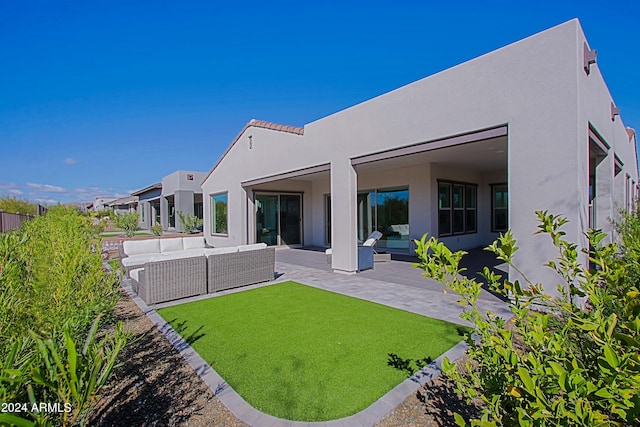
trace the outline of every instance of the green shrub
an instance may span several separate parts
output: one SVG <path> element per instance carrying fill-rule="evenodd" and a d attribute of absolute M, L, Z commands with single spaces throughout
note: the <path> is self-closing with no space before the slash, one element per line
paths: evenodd
<path fill-rule="evenodd" d="M 8 196 L 6 197 L 0 197 L 0 210 L 11 213 L 19 213 L 21 214 L 35 216 L 37 212 L 38 205 L 27 200 L 15 197 Z"/>
<path fill-rule="evenodd" d="M 158 224 L 156 224 L 151 227 L 151 231 L 154 235 L 159 236 L 162 234 L 163 230 L 162 225 Z"/>
<path fill-rule="evenodd" d="M 0 414 L 0 424 L 31 425 L 34 420 L 37 425 L 70 425 L 82 419 L 94 401 L 94 397 L 108 376 L 118 354 L 128 337 L 119 326 L 99 340 L 95 339 L 97 319 L 109 313 L 120 296 L 115 273 L 107 273 L 102 267 L 102 247 L 98 227 L 92 226 L 91 220 L 70 209 L 55 206 L 45 215 L 23 224 L 20 230 L 0 236 L 0 349 L 0 402 L 59 403 L 71 402 L 72 412 L 65 413 Z M 81 353 L 74 352 L 76 342 L 86 342 Z"/>
<path fill-rule="evenodd" d="M 138 223 L 138 212 L 129 212 L 125 214 L 119 214 L 115 215 L 114 222 L 117 227 L 122 229 L 127 237 L 133 237 L 136 231 L 140 230 Z"/>
<path fill-rule="evenodd" d="M 554 298 L 544 293 L 542 285 L 526 278 L 512 261 L 518 247 L 509 231 L 487 248 L 521 274 L 525 283 L 502 281 L 485 267 L 484 276 L 493 291 L 509 297 L 513 319 L 508 323 L 494 314 L 481 312 L 477 305 L 482 283 L 460 276 L 459 262 L 465 252 L 452 252 L 434 238 L 416 241 L 420 262 L 415 265 L 423 270 L 425 276 L 444 282 L 447 288 L 458 293 L 466 310 L 460 317 L 474 323 L 474 332 L 467 337 L 469 361 L 459 372 L 454 364 L 446 360 L 442 369 L 454 380 L 458 392 L 468 399 L 479 398 L 484 402 L 481 419 L 472 421 L 471 425 L 492 426 L 553 426 L 640 425 L 640 301 L 636 278 L 640 269 L 637 249 L 640 244 L 635 238 L 640 232 L 640 221 L 637 216 L 631 216 L 618 227 L 623 245 L 621 250 L 615 243 L 604 244 L 605 235 L 599 229 L 586 234 L 593 248 L 586 252 L 594 269 L 590 269 L 580 264 L 578 246 L 567 241 L 561 228 L 567 220 L 544 212 L 537 212 L 540 224 L 538 233 L 547 234 L 559 251 L 558 259 L 547 263 L 564 281 L 558 288 L 561 296 Z M 456 420 L 460 426 L 466 423 L 457 413 Z M 535 307 L 541 308 L 543 312 L 531 310 Z"/>
<path fill-rule="evenodd" d="M 17 290 L 19 298 L 23 302 L 15 307 L 0 307 L 0 312 L 11 310 L 16 311 L 13 315 L 17 320 L 6 329 L 23 337 L 28 329 L 47 336 L 52 330 L 61 330 L 67 323 L 75 325 L 78 333 L 86 331 L 97 314 L 106 311 L 115 304 L 119 296 L 115 275 L 107 272 L 102 268 L 102 245 L 99 233 L 99 228 L 93 227 L 89 221 L 70 208 L 54 207 L 46 215 L 25 223 L 15 239 L 23 239 L 13 249 L 7 248 L 11 253 L 5 256 L 16 258 L 12 261 L 21 267 L 20 271 L 15 272 L 12 280 L 3 274 L 0 283 L 4 288 L 9 287 Z"/>
<path fill-rule="evenodd" d="M 184 232 L 190 234 L 196 232 L 198 228 L 203 224 L 203 220 L 192 214 L 188 214 L 181 211 L 177 211 L 180 223 L 182 226 Z"/>
<path fill-rule="evenodd" d="M 99 321 L 99 316 L 89 331 L 84 342 L 82 349 L 78 349 L 68 329 L 63 332 L 62 339 L 63 345 L 59 344 L 61 340 L 35 338 L 38 351 L 37 363 L 32 368 L 30 377 L 34 384 L 41 386 L 44 391 L 43 401 L 58 402 L 67 406 L 70 411 L 59 414 L 58 424 L 65 425 L 73 425 L 84 419 L 97 397 L 97 392 L 104 386 L 116 364 L 116 360 L 119 353 L 125 346 L 130 334 L 125 332 L 121 323 L 116 326 L 112 336 L 107 335 L 100 340 L 96 340 L 96 332 Z"/>
<path fill-rule="evenodd" d="M 33 425 L 32 420 L 38 425 L 54 425 L 67 426 L 83 424 L 92 406 L 96 401 L 98 392 L 103 388 L 117 364 L 117 358 L 132 334 L 125 331 L 121 323 L 117 324 L 112 335 L 105 335 L 97 340 L 98 315 L 86 336 L 83 347 L 79 350 L 68 326 L 61 334 L 55 332 L 53 337 L 45 339 L 32 334 L 31 338 L 14 340 L 5 359 L 0 362 L 0 401 L 26 403 L 28 408 L 27 413 L 0 413 L 0 425 Z M 41 403 L 58 404 L 61 411 L 45 412 L 33 411 Z"/>

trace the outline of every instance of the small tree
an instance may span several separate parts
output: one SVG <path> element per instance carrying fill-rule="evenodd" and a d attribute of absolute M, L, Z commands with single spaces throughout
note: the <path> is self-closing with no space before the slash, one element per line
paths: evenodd
<path fill-rule="evenodd" d="M 492 290 L 511 299 L 510 308 L 514 318 L 508 323 L 493 313 L 481 313 L 477 304 L 482 284 L 473 279 L 464 278 L 459 263 L 465 252 L 453 252 L 434 238 L 427 239 L 426 235 L 416 242 L 420 262 L 415 265 L 424 271 L 424 276 L 438 280 L 461 296 L 461 304 L 467 308 L 460 317 L 474 324 L 474 332 L 466 337 L 470 362 L 459 371 L 456 365 L 447 360 L 443 363 L 443 371 L 454 380 L 458 392 L 469 400 L 478 397 L 484 402 L 481 419 L 471 421 L 472 426 L 587 426 L 640 425 L 640 294 L 635 280 L 640 270 L 638 251 L 620 250 L 615 243 L 602 244 L 606 235 L 597 229 L 586 233 L 592 249 L 584 250 L 594 268 L 590 270 L 579 263 L 577 245 L 567 242 L 561 228 L 568 220 L 543 212 L 537 212 L 540 222 L 538 233 L 548 234 L 559 253 L 558 260 L 545 264 L 558 273 L 564 283 L 558 286 L 560 297 L 553 298 L 544 293 L 542 285 L 527 278 L 512 261 L 518 248 L 512 234 L 508 232 L 487 248 L 518 272 L 526 283 L 503 281 L 485 267 L 483 275 Z M 632 230 L 619 229 L 622 234 L 632 235 L 640 230 L 640 220 L 633 218 L 634 224 L 626 223 Z M 457 425 L 464 426 L 465 422 L 461 415 L 455 414 Z M 584 297 L 585 307 L 578 307 L 574 301 Z M 537 304 L 544 312 L 532 311 Z"/>
<path fill-rule="evenodd" d="M 122 229 L 127 237 L 133 237 L 136 231 L 141 229 L 138 225 L 138 212 L 127 212 L 129 213 L 115 215 L 115 223 L 117 227 Z"/>
<path fill-rule="evenodd" d="M 156 224 L 151 227 L 151 231 L 154 235 L 159 236 L 162 234 L 163 230 L 162 225 L 158 224 Z"/>
<path fill-rule="evenodd" d="M 180 223 L 182 226 L 184 232 L 190 234 L 196 232 L 199 227 L 203 225 L 203 220 L 192 214 L 185 213 L 181 211 L 177 211 Z"/>

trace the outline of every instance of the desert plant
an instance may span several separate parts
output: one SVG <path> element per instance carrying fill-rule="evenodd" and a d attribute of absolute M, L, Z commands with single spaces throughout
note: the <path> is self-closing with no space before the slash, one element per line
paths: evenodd
<path fill-rule="evenodd" d="M 19 230 L 0 236 L 0 349 L 0 401 L 15 403 L 57 402 L 62 403 L 72 402 L 69 412 L 58 414 L 34 411 L 18 414 L 0 413 L 0 425 L 68 425 L 81 419 L 91 405 L 95 395 L 110 373 L 117 355 L 124 345 L 128 336 L 119 325 L 112 334 L 96 340 L 97 319 L 109 313 L 119 296 L 115 274 L 106 273 L 102 267 L 101 244 L 98 228 L 91 225 L 91 220 L 70 209 L 55 206 L 47 214 L 27 223 Z M 85 341 L 82 353 L 75 351 L 75 343 Z"/>
<path fill-rule="evenodd" d="M 62 335 L 62 340 L 35 338 L 38 351 L 38 358 L 30 376 L 33 383 L 44 387 L 46 400 L 58 402 L 63 405 L 66 410 L 52 416 L 59 417 L 56 423 L 62 425 L 73 425 L 82 420 L 95 401 L 98 391 L 104 386 L 116 364 L 118 354 L 125 346 L 130 334 L 125 332 L 121 323 L 116 326 L 112 335 L 107 335 L 100 340 L 95 339 L 100 318 L 98 315 L 89 331 L 81 351 L 77 348 L 69 328 L 65 329 Z"/>
<path fill-rule="evenodd" d="M 162 234 L 163 230 L 162 225 L 158 224 L 156 224 L 151 227 L 151 231 L 154 235 L 159 236 Z"/>
<path fill-rule="evenodd" d="M 5 360 L 0 363 L 0 400 L 4 402 L 20 402 L 21 412 L 12 414 L 0 414 L 0 425 L 35 425 L 54 425 L 69 426 L 84 423 L 86 416 L 95 402 L 98 392 L 103 388 L 117 364 L 117 357 L 126 344 L 131 334 L 125 331 L 121 323 L 117 324 L 112 334 L 107 334 L 97 340 L 97 329 L 101 316 L 97 316 L 86 336 L 82 350 L 77 349 L 76 340 L 71 336 L 72 328 L 66 327 L 62 334 L 56 334 L 51 338 L 42 338 L 32 334 L 31 338 L 14 340 Z M 41 411 L 40 402 L 56 402 L 55 411 Z"/>
<path fill-rule="evenodd" d="M 469 362 L 460 371 L 447 359 L 443 365 L 444 372 L 453 379 L 460 394 L 468 399 L 479 398 L 484 402 L 481 419 L 472 420 L 471 425 L 490 426 L 547 426 L 639 425 L 640 420 L 640 304 L 637 283 L 630 279 L 640 270 L 637 254 L 622 250 L 614 243 L 604 244 L 605 234 L 598 230 L 591 230 L 586 234 L 593 248 L 583 250 L 595 268 L 590 269 L 580 264 L 578 245 L 565 241 L 562 228 L 567 219 L 537 211 L 540 222 L 538 233 L 548 234 L 559 253 L 558 259 L 547 263 L 564 281 L 558 287 L 559 297 L 553 298 L 545 293 L 541 284 L 532 281 L 519 271 L 512 259 L 518 248 L 512 234 L 508 232 L 487 248 L 518 272 L 525 282 L 503 280 L 485 268 L 483 274 L 491 290 L 511 298 L 510 308 L 514 318 L 509 323 L 494 314 L 480 312 L 477 303 L 482 284 L 473 279 L 465 278 L 459 265 L 464 252 L 453 252 L 434 238 L 415 241 L 420 262 L 415 266 L 422 269 L 426 277 L 438 280 L 461 296 L 461 304 L 467 308 L 460 317 L 475 324 L 473 333 L 467 336 Z M 622 236 L 638 232 L 639 219 L 627 232 L 621 227 Z M 466 421 L 457 413 L 456 422 L 462 426 Z M 584 299 L 584 308 L 576 303 Z M 531 310 L 535 307 L 542 308 L 543 312 Z"/>
<path fill-rule="evenodd" d="M 13 317 L 20 320 L 11 324 L 9 330 L 18 335 L 23 335 L 30 329 L 45 336 L 54 330 L 61 330 L 67 322 L 76 326 L 78 334 L 86 331 L 97 314 L 107 311 L 113 306 L 119 297 L 116 277 L 102 268 L 102 245 L 98 228 L 92 226 L 90 220 L 82 217 L 72 209 L 61 207 L 54 207 L 46 215 L 25 223 L 20 231 L 20 235 L 23 240 L 10 250 L 15 262 L 21 266 L 13 281 L 4 284 L 18 290 L 22 303 L 13 308 L 0 307 L 0 312 L 7 310 L 15 310 Z"/>
<path fill-rule="evenodd" d="M 180 223 L 182 226 L 184 232 L 190 234 L 196 232 L 198 228 L 203 224 L 203 220 L 192 214 L 185 213 L 181 211 L 177 211 Z"/>
<path fill-rule="evenodd" d="M 133 237 L 136 231 L 140 230 L 138 223 L 138 212 L 127 212 L 129 213 L 115 215 L 114 222 L 116 226 L 124 231 L 127 237 Z"/>

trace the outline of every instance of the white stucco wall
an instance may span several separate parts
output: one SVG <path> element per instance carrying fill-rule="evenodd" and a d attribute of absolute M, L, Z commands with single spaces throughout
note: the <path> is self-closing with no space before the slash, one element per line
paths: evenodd
<path fill-rule="evenodd" d="M 202 190 L 201 183 L 208 174 L 205 172 L 199 172 L 178 170 L 162 178 L 162 195 L 165 197 L 181 190 L 189 190 L 199 194 Z M 192 180 L 187 179 L 188 175 L 194 176 Z"/>
<path fill-rule="evenodd" d="M 438 230 L 433 204 L 437 201 L 436 179 L 455 179 L 479 183 L 479 234 L 445 239 L 453 248 L 478 246 L 492 237 L 487 217 L 489 184 L 509 179 L 509 224 L 521 247 L 517 261 L 522 269 L 553 289 L 558 278 L 541 267 L 555 252 L 544 236 L 532 236 L 537 228 L 536 210 L 545 210 L 566 216 L 570 221 L 566 229 L 568 239 L 586 246 L 582 233 L 588 221 L 588 126 L 591 122 L 611 145 L 637 182 L 635 155 L 619 117 L 613 123 L 608 116 L 611 98 L 595 64 L 587 77 L 582 68 L 584 35 L 576 19 L 345 110 L 306 125 L 302 135 L 248 126 L 202 186 L 205 197 L 205 235 L 209 243 L 220 247 L 247 242 L 247 210 L 251 201 L 240 183 L 313 166 L 331 164 L 330 181 L 314 181 L 308 185 L 305 198 L 305 243 L 324 244 L 324 193 L 332 192 L 332 216 L 334 268 L 352 272 L 355 265 L 355 198 L 358 189 L 409 185 L 411 237 L 418 237 L 421 230 Z M 427 142 L 502 125 L 508 126 L 508 165 L 506 171 L 487 176 L 469 171 L 455 172 L 444 170 L 428 163 L 415 169 L 382 171 L 371 175 L 356 172 L 349 162 L 352 158 L 412 144 Z M 223 191 L 229 193 L 229 236 L 210 236 L 210 194 Z M 249 148 L 250 135 L 253 147 Z"/>

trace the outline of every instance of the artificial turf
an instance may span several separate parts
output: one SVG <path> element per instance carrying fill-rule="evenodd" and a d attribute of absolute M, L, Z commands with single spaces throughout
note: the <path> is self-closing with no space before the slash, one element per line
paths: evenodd
<path fill-rule="evenodd" d="M 324 421 L 352 415 L 367 407 L 407 377 L 407 372 L 389 365 L 390 353 L 404 360 L 434 359 L 460 341 L 459 326 L 404 311 L 291 282 L 287 282 L 157 310 L 224 379 L 238 393 L 255 408 L 279 418 L 302 421 Z"/>

